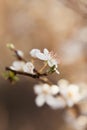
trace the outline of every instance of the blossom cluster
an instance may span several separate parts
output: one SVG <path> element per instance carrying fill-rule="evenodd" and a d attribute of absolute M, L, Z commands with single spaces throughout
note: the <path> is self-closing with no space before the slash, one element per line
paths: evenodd
<path fill-rule="evenodd" d="M 16 49 L 14 45 L 12 44 L 7 44 L 7 46 L 10 50 L 14 52 L 17 59 L 18 60 L 13 61 L 12 65 L 8 67 L 6 67 L 6 70 L 10 71 L 9 72 L 9 74 L 6 73 L 5 75 L 7 79 L 8 78 L 11 82 L 13 82 L 17 79 L 19 78 L 15 75 L 20 74 L 32 77 L 33 78 L 37 78 L 38 80 L 43 82 L 46 83 L 46 82 L 43 77 L 53 73 L 56 72 L 58 74 L 59 74 L 58 67 L 58 63 L 59 63 L 58 59 L 56 55 L 53 51 L 48 51 L 45 47 L 45 50 L 44 48 L 42 53 L 39 49 L 32 49 L 29 53 L 29 54 L 31 57 L 31 59 L 27 61 L 25 58 L 23 51 Z M 38 71 L 34 63 L 37 60 L 35 59 L 42 61 L 43 65 Z M 46 80 L 48 80 L 47 78 Z"/>
<path fill-rule="evenodd" d="M 55 109 L 65 109 L 67 108 L 69 110 L 75 109 L 77 112 L 77 116 L 79 112 L 80 114 L 80 109 L 78 109 L 80 103 L 84 101 L 87 97 L 86 94 L 87 92 L 84 85 L 69 83 L 70 82 L 64 79 L 60 79 L 56 84 L 54 84 L 48 79 L 48 75 L 50 75 L 54 73 L 59 74 L 58 66 L 59 62 L 59 61 L 56 54 L 52 51 L 49 51 L 49 50 L 45 48 L 42 52 L 38 49 L 32 49 L 29 53 L 31 59 L 27 61 L 25 58 L 23 51 L 16 49 L 14 45 L 12 44 L 8 44 L 7 47 L 12 51 L 13 51 L 17 59 L 18 60 L 13 61 L 13 63 L 8 67 L 6 67 L 6 72 L 4 75 L 7 79 L 11 81 L 12 83 L 18 80 L 18 75 L 22 75 L 37 79 L 39 82 L 39 84 L 34 85 L 34 92 L 36 95 L 35 102 L 38 107 L 42 107 L 45 104 L 49 106 L 50 108 Z M 36 68 L 35 63 L 36 60 L 38 60 L 42 61 L 43 65 L 39 70 Z M 75 124 L 75 120 L 74 122 L 72 118 L 71 122 L 73 121 L 74 123 L 72 124 Z M 67 112 L 68 114 L 68 111 Z"/>
<path fill-rule="evenodd" d="M 50 106 L 50 107 L 55 109 L 69 107 L 71 108 L 72 107 L 76 104 L 77 104 L 81 101 L 86 97 L 86 93 L 85 88 L 84 90 L 81 86 L 74 84 L 69 84 L 69 82 L 67 80 L 63 79 L 62 79 L 58 81 L 57 85 L 40 84 L 34 86 L 34 92 L 35 92 L 37 96 L 35 100 L 36 105 L 40 107 L 44 105 L 44 103 L 45 103 Z"/>
<path fill-rule="evenodd" d="M 35 68 L 35 67 L 31 61 L 28 61 L 24 60 L 24 53 L 20 50 L 16 50 L 13 44 L 8 44 L 7 46 L 16 53 L 16 55 L 18 59 L 18 61 L 15 61 L 11 64 L 13 65 L 9 67 L 13 70 L 19 71 L 23 71 L 28 73 L 35 74 L 34 70 Z M 58 66 L 58 60 L 56 56 L 53 52 L 50 52 L 45 48 L 42 53 L 39 49 L 33 49 L 28 53 L 30 54 L 32 58 L 36 58 L 43 61 L 48 65 L 50 69 L 53 69 L 51 70 L 59 74 L 59 71 L 57 70 Z"/>
<path fill-rule="evenodd" d="M 10 79 L 10 81 L 14 81 L 15 78 L 14 77 L 18 74 L 26 75 L 31 77 L 34 78 L 38 79 L 40 82 L 40 83 L 35 85 L 34 87 L 34 91 L 37 96 L 36 97 L 35 101 L 36 105 L 40 107 L 44 105 L 45 103 L 50 106 L 50 107 L 55 109 L 58 108 L 72 107 L 73 106 L 76 104 L 77 104 L 86 97 L 86 93 L 85 89 L 81 88 L 79 85 L 75 84 L 69 84 L 69 82 L 68 81 L 64 79 L 60 79 L 57 84 L 53 84 L 50 82 L 49 81 L 46 76 L 55 72 L 58 74 L 59 74 L 58 67 L 58 59 L 56 54 L 52 51 L 51 52 L 49 51 L 45 48 L 42 53 L 39 49 L 32 49 L 29 53 L 32 59 L 29 61 L 26 60 L 24 56 L 24 54 L 21 50 L 17 50 L 13 44 L 7 44 L 7 47 L 14 52 L 17 59 L 16 61 L 13 61 L 12 65 L 8 67 L 6 67 L 6 70 L 10 71 L 9 75 L 8 73 L 8 79 Z M 34 59 L 38 59 L 42 61 L 43 62 L 43 66 L 40 71 L 37 70 L 34 64 Z M 42 71 L 45 69 L 45 72 Z M 46 77 L 45 79 L 43 78 Z"/>

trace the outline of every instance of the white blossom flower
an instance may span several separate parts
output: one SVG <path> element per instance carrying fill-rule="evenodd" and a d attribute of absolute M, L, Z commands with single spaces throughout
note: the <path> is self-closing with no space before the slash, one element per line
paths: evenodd
<path fill-rule="evenodd" d="M 11 64 L 13 65 L 9 67 L 13 70 L 19 71 L 22 71 L 25 64 L 25 62 L 21 61 L 15 61 Z"/>
<path fill-rule="evenodd" d="M 59 87 L 56 85 L 51 85 L 51 86 L 47 84 L 38 84 L 40 85 L 35 85 L 34 87 L 34 91 L 36 95 L 37 93 L 37 96 L 35 100 L 36 105 L 39 107 L 43 106 L 45 103 L 49 105 L 50 107 L 54 107 L 55 109 L 57 101 L 55 99 L 55 94 L 56 96 L 59 92 Z"/>
<path fill-rule="evenodd" d="M 10 65 L 10 67 L 12 70 L 21 71 L 28 73 L 35 74 L 34 71 L 34 65 L 30 62 L 24 63 L 26 62 L 20 61 L 14 61 L 11 67 Z"/>
<path fill-rule="evenodd" d="M 60 93 L 64 98 L 65 99 L 68 106 L 71 107 L 75 104 L 79 102 L 81 99 L 82 101 L 83 96 L 82 91 L 78 85 L 73 84 L 69 84 L 68 81 L 62 79 L 62 81 L 61 79 L 58 83 L 60 89 Z"/>
<path fill-rule="evenodd" d="M 23 67 L 23 71 L 28 73 L 35 74 L 34 72 L 34 68 L 35 68 L 33 64 L 31 62 L 27 62 Z"/>
<path fill-rule="evenodd" d="M 56 72 L 57 73 L 59 73 L 58 69 L 57 71 L 58 65 L 58 60 L 56 56 L 53 52 L 50 52 L 46 49 L 43 50 L 43 54 L 39 49 L 33 49 L 30 51 L 30 55 L 35 58 L 37 58 L 44 61 L 47 61 L 49 67 L 51 67 L 55 66 L 54 69 Z"/>
<path fill-rule="evenodd" d="M 65 121 L 71 126 L 75 129 L 78 130 L 85 130 L 87 126 L 87 115 L 78 115 L 78 117 L 77 117 L 75 112 L 77 111 L 75 111 L 71 109 L 72 110 L 66 111 L 66 112 L 64 116 Z"/>

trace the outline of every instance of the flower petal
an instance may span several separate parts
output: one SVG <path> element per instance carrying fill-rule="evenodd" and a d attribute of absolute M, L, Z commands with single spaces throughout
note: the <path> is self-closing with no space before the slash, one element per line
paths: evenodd
<path fill-rule="evenodd" d="M 40 51 L 39 49 L 33 49 L 30 51 L 30 55 L 35 58 L 37 57 L 36 54 L 41 52 Z"/>
<path fill-rule="evenodd" d="M 36 56 L 38 59 L 45 61 L 49 60 L 48 59 L 43 53 L 37 53 Z"/>
<path fill-rule="evenodd" d="M 17 69 L 13 66 L 10 66 L 11 71 L 12 70 L 16 70 Z"/>
<path fill-rule="evenodd" d="M 42 95 L 38 95 L 35 100 L 36 105 L 39 107 L 43 106 L 45 102 L 45 96 L 41 94 Z"/>
<path fill-rule="evenodd" d="M 23 68 L 24 72 L 25 72 L 29 73 L 34 74 L 34 66 L 31 62 L 27 62 L 24 66 Z"/>
<path fill-rule="evenodd" d="M 58 85 L 61 87 L 68 87 L 69 83 L 68 81 L 64 79 L 60 79 L 58 82 Z"/>
<path fill-rule="evenodd" d="M 52 85 L 50 88 L 50 93 L 53 95 L 55 95 L 59 93 L 59 87 L 56 85 Z"/>
<path fill-rule="evenodd" d="M 57 74 L 61 74 L 60 73 L 56 68 L 55 71 Z"/>
<path fill-rule="evenodd" d="M 69 107 L 72 107 L 75 103 L 74 104 L 73 100 L 69 99 L 66 99 L 66 102 Z"/>
<path fill-rule="evenodd" d="M 55 106 L 54 107 L 58 109 L 59 108 L 63 108 L 67 105 L 66 104 L 65 100 L 61 97 L 57 97 L 55 102 Z"/>
<path fill-rule="evenodd" d="M 59 67 L 58 66 L 58 64 L 56 60 L 51 58 L 52 59 L 48 59 L 48 65 L 51 67 L 55 65 L 55 68 Z"/>
<path fill-rule="evenodd" d="M 57 109 L 64 108 L 66 105 L 65 101 L 60 97 L 57 98 L 50 95 L 49 94 L 46 98 L 46 103 L 53 109 Z"/>
<path fill-rule="evenodd" d="M 49 51 L 45 48 L 43 51 L 45 55 L 48 55 L 49 53 Z"/>
<path fill-rule="evenodd" d="M 14 61 L 12 65 L 15 70 L 19 71 L 23 69 L 23 66 L 26 64 L 22 61 Z"/>
<path fill-rule="evenodd" d="M 68 81 L 63 79 L 61 79 L 58 81 L 58 85 L 60 89 L 60 93 L 65 97 L 66 97 L 69 85 Z"/>
<path fill-rule="evenodd" d="M 42 86 L 40 85 L 35 85 L 34 88 L 35 95 L 36 93 L 37 95 L 42 93 L 43 89 L 42 91 Z"/>
<path fill-rule="evenodd" d="M 46 95 L 46 102 L 49 106 L 53 106 L 54 104 L 55 98 L 51 95 Z"/>
<path fill-rule="evenodd" d="M 47 94 L 48 93 L 50 92 L 50 86 L 47 84 L 43 84 L 42 89 L 43 92 Z"/>

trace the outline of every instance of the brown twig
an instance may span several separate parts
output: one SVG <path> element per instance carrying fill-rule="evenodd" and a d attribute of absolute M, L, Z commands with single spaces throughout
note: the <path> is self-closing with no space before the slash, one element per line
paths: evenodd
<path fill-rule="evenodd" d="M 22 57 L 18 55 L 18 50 L 14 49 L 14 51 L 19 61 L 20 60 L 26 62 L 28 61 Z"/>
<path fill-rule="evenodd" d="M 7 67 L 6 68 L 7 71 L 11 71 L 15 73 L 16 74 L 23 75 L 24 76 L 28 76 L 32 78 L 37 79 L 42 82 L 45 83 L 51 84 L 51 83 L 47 78 L 47 80 L 40 78 L 48 75 L 46 74 L 48 73 L 39 74 L 41 73 L 38 73 L 35 69 L 36 74 L 32 74 L 20 71 L 12 70 L 11 68 Z"/>

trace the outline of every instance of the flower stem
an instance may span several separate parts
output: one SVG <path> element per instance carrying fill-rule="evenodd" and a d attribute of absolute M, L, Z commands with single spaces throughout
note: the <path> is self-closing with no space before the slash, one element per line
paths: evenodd
<path fill-rule="evenodd" d="M 45 62 L 42 68 L 41 68 L 39 72 L 41 73 L 46 67 L 47 66 L 47 62 Z"/>

